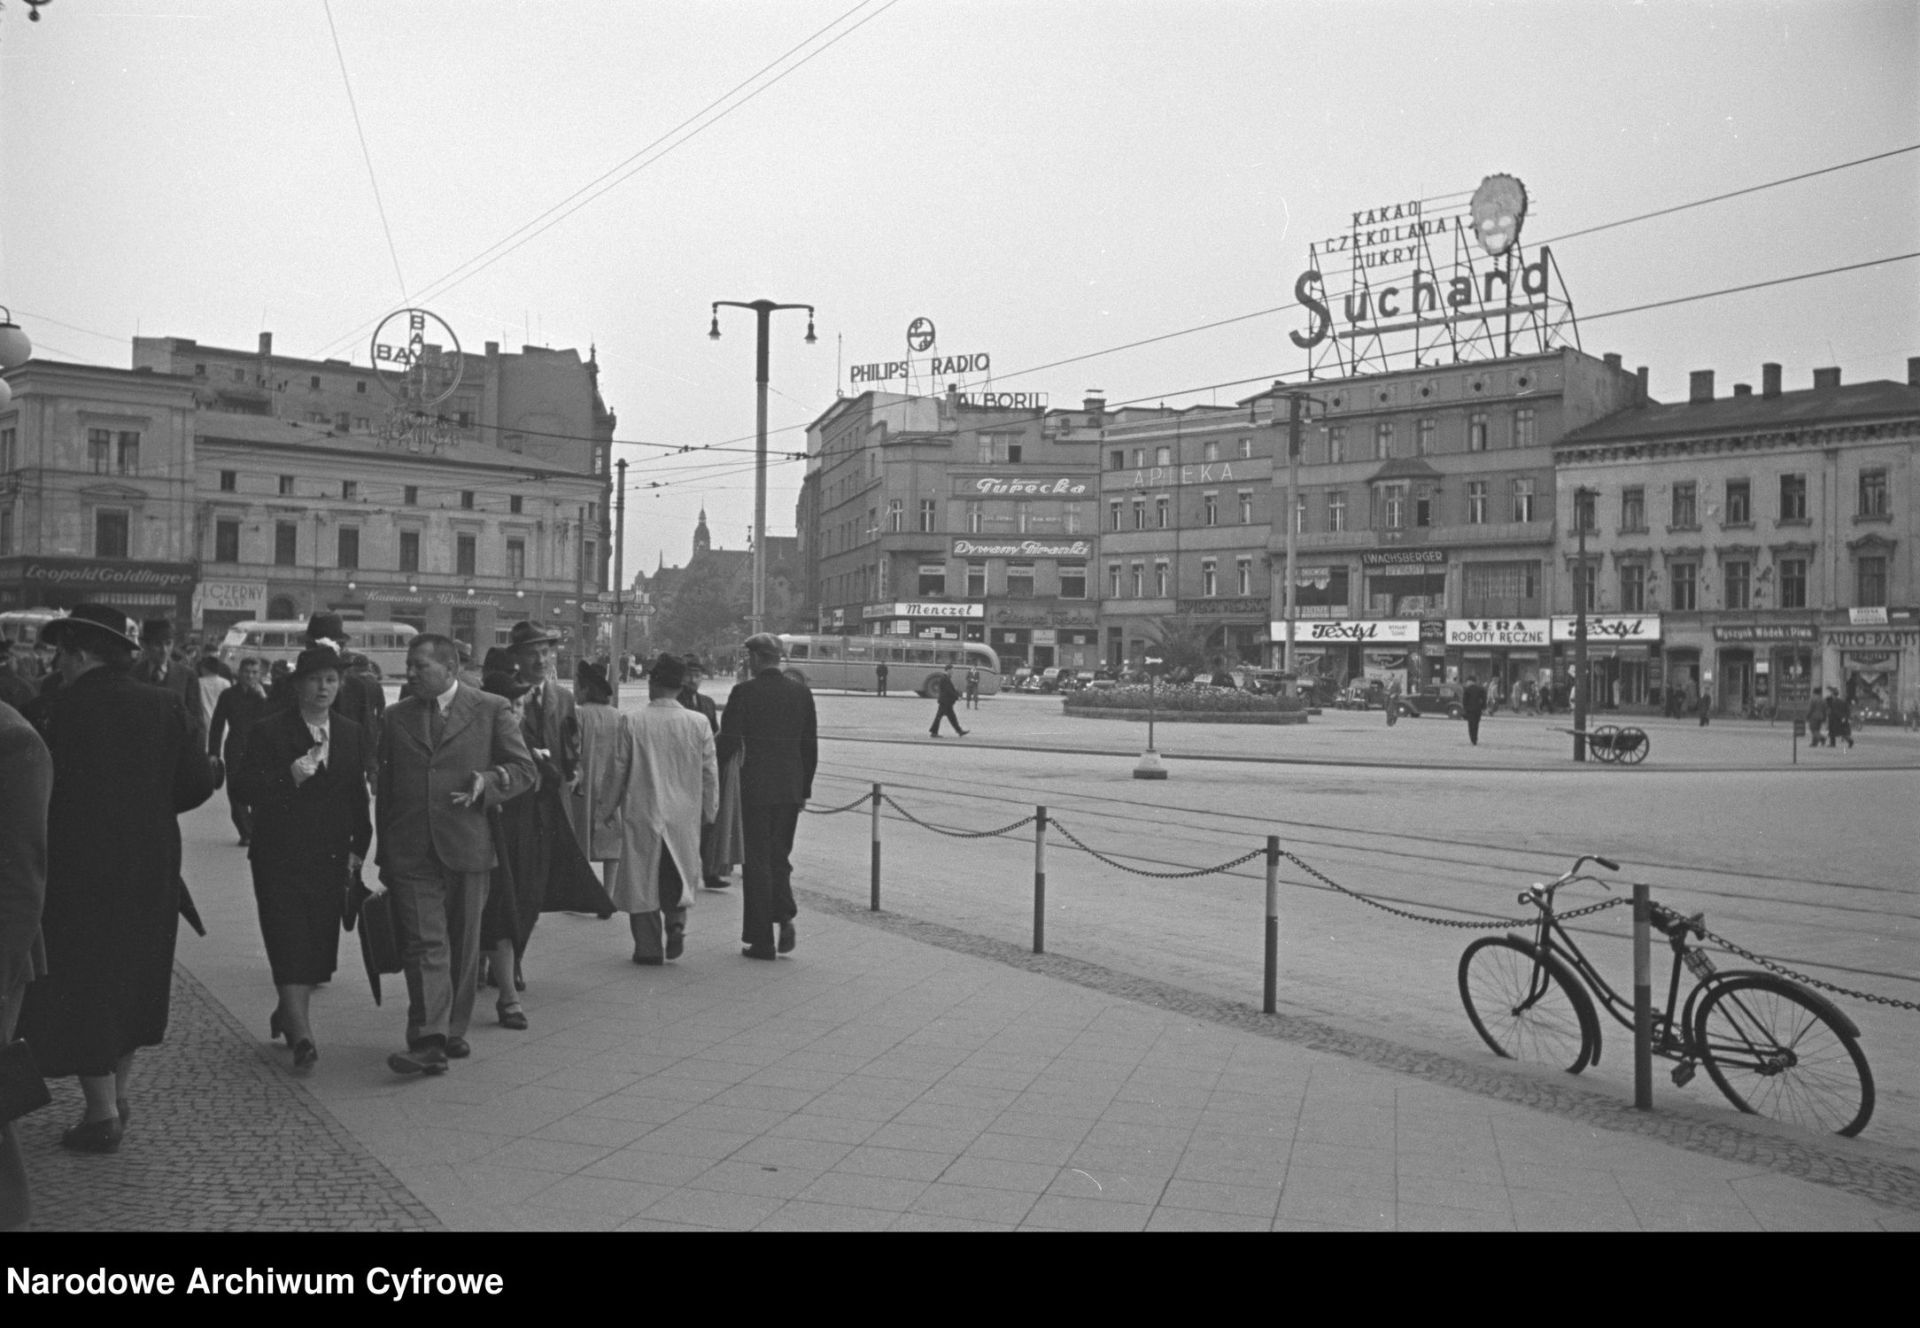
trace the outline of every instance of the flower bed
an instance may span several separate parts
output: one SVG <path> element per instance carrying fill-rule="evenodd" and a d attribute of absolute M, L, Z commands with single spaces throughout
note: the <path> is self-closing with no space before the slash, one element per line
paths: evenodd
<path fill-rule="evenodd" d="M 1151 716 L 1159 722 L 1187 722 L 1289 724 L 1307 722 L 1307 704 L 1303 699 L 1250 693 L 1240 690 L 1190 684 L 1152 688 L 1136 685 L 1082 690 L 1063 698 L 1063 708 L 1068 716 L 1145 722 Z"/>

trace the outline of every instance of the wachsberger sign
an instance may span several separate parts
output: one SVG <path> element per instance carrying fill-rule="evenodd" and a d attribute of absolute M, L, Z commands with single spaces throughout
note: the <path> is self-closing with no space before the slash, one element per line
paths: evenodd
<path fill-rule="evenodd" d="M 1420 640 L 1420 622 L 1416 620 L 1351 620 L 1347 621 L 1316 621 L 1296 623 L 1295 641 L 1302 642 L 1381 644 L 1415 644 Z M 1284 636 L 1284 623 L 1272 625 Z"/>
<path fill-rule="evenodd" d="M 955 557 L 1068 558 L 1091 557 L 1093 547 L 1090 540 L 1013 539 L 999 540 L 977 539 L 955 539 L 951 550 Z"/>
<path fill-rule="evenodd" d="M 951 618 L 984 619 L 984 605 L 980 603 L 958 602 L 897 602 L 890 604 L 863 606 L 862 615 L 864 619 L 889 618 Z"/>
<path fill-rule="evenodd" d="M 975 498 L 1001 497 L 1006 498 L 1077 498 L 1088 496 L 1092 488 L 1092 478 L 1081 476 L 1047 475 L 1035 477 L 1020 476 L 986 475 L 981 476 L 955 477 L 954 488 L 956 496 Z"/>
<path fill-rule="evenodd" d="M 1446 549 L 1422 547 L 1362 551 L 1360 560 L 1364 566 L 1422 566 L 1443 565 L 1449 560 Z"/>
<path fill-rule="evenodd" d="M 1658 615 L 1605 615 L 1589 614 L 1586 618 L 1588 640 L 1599 642 L 1657 642 L 1661 640 L 1661 621 Z M 1552 618 L 1552 639 L 1556 642 L 1574 642 L 1577 618 L 1573 615 L 1557 615 Z"/>
<path fill-rule="evenodd" d="M 1535 647 L 1550 645 L 1550 622 L 1546 619 L 1447 619 L 1445 625 L 1445 643 L 1450 646 Z"/>

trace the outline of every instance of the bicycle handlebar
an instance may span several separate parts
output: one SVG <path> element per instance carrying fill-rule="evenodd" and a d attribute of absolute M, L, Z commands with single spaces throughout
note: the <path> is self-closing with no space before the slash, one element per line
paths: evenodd
<path fill-rule="evenodd" d="M 1619 872 L 1619 863 L 1597 854 L 1584 854 L 1577 858 L 1570 869 L 1552 882 L 1536 884 L 1518 896 L 1518 902 L 1525 904 L 1531 902 L 1550 904 L 1555 890 L 1578 879 L 1599 879 L 1595 877 L 1581 877 L 1580 872 L 1582 867 L 1590 861 L 1610 871 Z"/>

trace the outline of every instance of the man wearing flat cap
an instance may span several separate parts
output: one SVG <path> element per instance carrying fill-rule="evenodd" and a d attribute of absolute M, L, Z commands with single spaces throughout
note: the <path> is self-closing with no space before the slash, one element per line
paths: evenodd
<path fill-rule="evenodd" d="M 790 856 L 800 811 L 810 796 L 818 756 L 815 706 L 809 688 L 781 672 L 783 650 L 776 636 L 759 632 L 745 642 L 751 677 L 733 688 L 722 716 L 722 735 L 742 742 L 743 756 L 740 779 L 744 849 L 743 876 L 743 943 L 748 958 L 771 960 L 794 949 L 796 942 Z"/>
<path fill-rule="evenodd" d="M 173 651 L 173 627 L 169 619 L 148 619 L 141 625 L 139 639 L 139 657 L 132 670 L 132 676 L 135 680 L 171 690 L 181 697 L 196 733 L 200 746 L 204 749 L 206 734 L 206 717 L 195 670 Z"/>

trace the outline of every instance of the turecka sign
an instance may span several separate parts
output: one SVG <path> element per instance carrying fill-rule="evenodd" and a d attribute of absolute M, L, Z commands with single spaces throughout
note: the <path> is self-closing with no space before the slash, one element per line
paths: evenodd
<path fill-rule="evenodd" d="M 1405 199 L 1352 212 L 1348 232 L 1310 244 L 1308 266 L 1295 281 L 1294 295 L 1307 317 L 1307 327 L 1289 333 L 1293 344 L 1309 352 L 1309 377 L 1324 367 L 1343 377 L 1364 371 L 1430 365 L 1544 352 L 1561 343 L 1578 344 L 1573 312 L 1550 248 L 1543 245 L 1529 257 L 1519 241 L 1529 208 L 1525 187 L 1515 176 L 1488 175 L 1469 198 Z"/>

